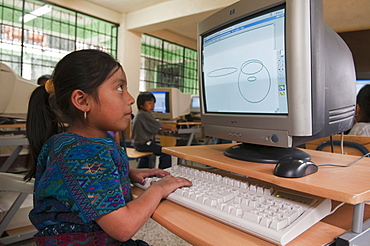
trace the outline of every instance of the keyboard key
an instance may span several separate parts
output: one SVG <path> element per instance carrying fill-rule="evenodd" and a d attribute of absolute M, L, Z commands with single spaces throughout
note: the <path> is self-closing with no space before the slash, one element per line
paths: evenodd
<path fill-rule="evenodd" d="M 253 213 L 254 212 L 245 212 L 243 216 L 243 219 L 245 219 L 253 222 L 259 224 L 259 222 L 260 222 L 262 218 L 261 215 Z"/>

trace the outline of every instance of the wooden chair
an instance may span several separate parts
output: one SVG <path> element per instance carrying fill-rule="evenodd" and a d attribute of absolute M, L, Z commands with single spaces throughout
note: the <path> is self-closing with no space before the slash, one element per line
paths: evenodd
<path fill-rule="evenodd" d="M 365 136 L 345 135 L 343 137 L 343 154 L 356 155 L 361 156 L 368 153 L 370 149 L 370 137 Z M 306 148 L 309 149 L 332 152 L 332 148 L 331 144 L 330 137 L 325 137 L 306 143 Z M 341 153 L 341 142 L 342 136 L 339 134 L 332 136 L 334 153 Z"/>

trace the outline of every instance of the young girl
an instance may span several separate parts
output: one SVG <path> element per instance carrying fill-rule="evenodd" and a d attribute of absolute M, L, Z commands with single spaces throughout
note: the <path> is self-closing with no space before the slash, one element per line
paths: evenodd
<path fill-rule="evenodd" d="M 160 122 L 156 120 L 152 114 L 156 101 L 154 95 L 150 92 L 143 92 L 138 95 L 137 100 L 138 114 L 133 118 L 132 134 L 132 138 L 135 149 L 141 152 L 152 152 L 156 155 L 160 155 L 160 159 L 159 168 L 163 169 L 167 168 L 171 166 L 171 156 L 161 152 L 163 147 L 155 143 L 154 139 L 154 135 L 161 129 L 171 130 L 173 132 L 177 132 L 177 128 Z M 138 168 L 149 167 L 148 159 L 141 158 L 139 163 Z"/>
<path fill-rule="evenodd" d="M 148 245 L 140 240 L 135 241 L 130 239 L 148 219 L 157 207 L 161 199 L 166 197 L 177 188 L 192 185 L 188 180 L 170 176 L 166 171 L 158 169 L 130 169 L 125 152 L 106 131 L 123 131 L 131 119 L 131 105 L 135 102 L 127 90 L 126 76 L 120 64 L 109 55 L 97 50 L 81 50 L 73 52 L 66 56 L 57 64 L 50 80 L 43 86 L 38 87 L 33 93 L 30 99 L 27 121 L 27 136 L 29 140 L 32 158 L 36 164 L 25 179 L 35 178 L 34 206 L 29 216 L 32 223 L 39 231 L 34 237 L 37 245 L 69 245 L 77 242 L 81 245 Z M 136 199 L 132 201 L 130 182 L 144 183 L 144 178 L 153 175 L 163 176 L 161 180 L 153 184 Z M 63 124 L 61 120 L 70 124 L 67 132 L 57 132 Z"/>

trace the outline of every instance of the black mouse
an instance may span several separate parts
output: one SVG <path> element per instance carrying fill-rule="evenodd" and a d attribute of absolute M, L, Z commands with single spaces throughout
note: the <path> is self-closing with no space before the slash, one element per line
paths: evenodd
<path fill-rule="evenodd" d="M 285 157 L 281 159 L 280 159 L 276 165 L 273 173 L 277 176 L 289 178 L 297 178 L 305 176 L 314 173 L 318 171 L 318 166 L 311 161 L 309 160 L 303 160 L 291 157 Z"/>

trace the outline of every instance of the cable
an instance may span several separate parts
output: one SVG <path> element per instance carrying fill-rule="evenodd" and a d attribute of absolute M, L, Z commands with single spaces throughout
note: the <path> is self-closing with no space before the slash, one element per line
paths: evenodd
<path fill-rule="evenodd" d="M 334 211 L 335 213 L 337 209 L 338 209 L 345 204 L 344 202 L 339 204 L 326 216 L 328 216 L 334 213 Z"/>
<path fill-rule="evenodd" d="M 364 155 L 353 161 L 347 165 L 330 164 L 324 164 L 316 165 L 320 167 L 321 166 L 328 166 L 343 167 L 348 167 L 354 164 L 363 158 L 369 156 L 370 154 L 370 152 L 368 152 L 368 153 Z"/>
<path fill-rule="evenodd" d="M 334 153 L 334 144 L 332 134 L 330 137 L 331 148 L 331 152 Z"/>

